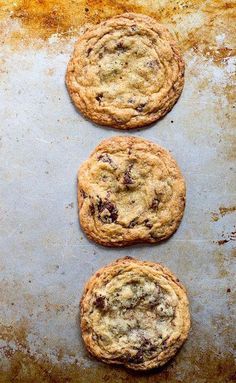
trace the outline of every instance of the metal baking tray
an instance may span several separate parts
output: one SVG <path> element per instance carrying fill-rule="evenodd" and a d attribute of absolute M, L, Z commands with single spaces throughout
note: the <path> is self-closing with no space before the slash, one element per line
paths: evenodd
<path fill-rule="evenodd" d="M 0 212 L 0 382 L 69 383 L 104 383 L 139 382 L 147 383 L 182 382 L 186 383 L 235 382 L 234 340 L 235 264 L 235 188 L 236 184 L 235 167 L 236 142 L 233 119 L 235 115 L 233 87 L 234 62 L 234 1 L 161 1 L 61 0 L 41 1 L 4 0 L 0 6 L 1 39 L 0 60 Z M 67 93 L 64 82 L 65 69 L 80 27 L 125 11 L 136 11 L 151 15 L 169 26 L 179 39 L 186 63 L 186 82 L 182 96 L 171 112 L 160 121 L 147 128 L 128 132 L 122 132 L 97 126 L 83 118 L 74 108 Z M 126 255 L 140 259 L 160 262 L 168 266 L 186 286 L 191 303 L 192 327 L 189 339 L 175 358 L 164 368 L 144 374 L 133 373 L 122 368 L 107 366 L 89 357 L 82 343 L 77 322 L 80 298 L 84 283 L 98 268 Z M 170 150 L 180 166 L 187 182 L 187 206 L 180 228 L 172 238 L 158 245 L 148 246 L 137 246 L 121 249 L 104 248 L 88 241 L 78 225 L 76 190 L 76 170 L 101 140 L 118 134 L 141 136 L 159 144 Z"/>

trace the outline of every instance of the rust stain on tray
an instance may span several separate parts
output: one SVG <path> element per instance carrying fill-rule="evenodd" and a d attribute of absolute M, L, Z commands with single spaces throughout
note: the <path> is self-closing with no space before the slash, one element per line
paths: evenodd
<path fill-rule="evenodd" d="M 26 44 L 31 38 L 39 38 L 46 39 L 55 34 L 65 37 L 75 35 L 81 26 L 87 23 L 96 23 L 106 18 L 125 12 L 140 12 L 151 16 L 164 23 L 168 24 L 177 36 L 184 51 L 188 50 L 191 48 L 209 58 L 212 58 L 218 65 L 227 58 L 232 57 L 235 53 L 234 37 L 236 32 L 235 13 L 235 2 L 215 0 L 211 1 L 158 1 L 154 2 L 150 0 L 140 1 L 129 0 L 125 2 L 120 0 L 115 1 L 109 0 L 17 0 L 14 2 L 8 1 L 4 2 L 5 5 L 1 7 L 0 13 L 1 19 L 18 20 L 24 29 L 12 33 L 9 39 L 11 43 L 24 40 Z M 225 33 L 226 41 L 221 45 L 219 45 L 215 38 L 217 34 Z"/>
<path fill-rule="evenodd" d="M 177 1 L 129 0 L 125 1 L 117 0 L 19 0 L 12 1 L 0 1 L 0 32 L 2 36 L 0 44 L 10 44 L 16 50 L 31 44 L 35 50 L 39 38 L 46 46 L 47 40 L 56 33 L 64 45 L 64 39 L 77 35 L 82 25 L 89 23 L 96 23 L 111 16 L 126 12 L 140 12 L 151 16 L 168 25 L 177 36 L 184 53 L 191 49 L 198 55 L 203 56 L 203 60 L 209 59 L 219 66 L 223 66 L 235 53 L 236 22 L 235 17 L 235 1 L 223 1 L 219 0 L 205 1 Z M 162 370 L 148 373 L 144 375 L 132 373 L 118 367 L 112 367 L 95 363 L 92 368 L 84 367 L 77 359 L 72 363 L 64 364 L 62 360 L 68 356 L 67 350 L 61 348 L 55 351 L 58 363 L 54 363 L 45 355 L 36 354 L 31 351 L 31 345 L 27 342 L 31 329 L 27 319 L 12 325 L 0 327 L 0 338 L 7 344 L 3 349 L 8 362 L 9 369 L 0 372 L 0 383 L 14 382 L 19 383 L 60 383 L 64 382 L 77 383 L 112 383 L 137 382 L 160 383 L 169 382 L 173 383 L 203 381 L 209 383 L 215 383 L 218 376 L 221 382 L 236 382 L 236 374 L 233 356 L 229 351 L 221 351 L 217 349 L 210 334 L 200 332 L 195 329 L 188 342 L 174 360 Z M 231 234 L 222 233 L 222 237 L 217 243 L 222 246 L 214 253 L 220 279 L 225 278 L 229 273 L 225 265 L 226 259 L 221 251 L 225 243 L 236 239 L 235 227 Z M 217 92 L 224 93 L 232 105 L 235 98 L 234 86 L 229 84 L 222 91 L 222 85 L 217 85 Z M 220 207 L 219 211 L 212 213 L 213 221 L 236 211 L 235 205 L 228 207 Z M 64 310 L 64 305 L 46 302 L 44 306 L 45 311 L 59 313 Z M 235 158 L 235 139 L 230 135 L 227 140 L 232 144 L 227 149 L 226 154 L 230 160 Z M 203 78 L 202 83 L 198 82 L 199 90 L 204 91 L 211 86 L 208 78 Z M 191 78 L 199 77 L 199 68 L 197 64 L 192 70 Z M 229 334 L 225 333 L 221 337 L 225 345 L 229 344 Z M 28 297 L 28 306 L 34 309 L 35 303 Z M 200 346 L 198 342 L 200 338 L 205 339 L 205 347 Z M 47 75 L 53 75 L 54 68 L 49 68 Z M 228 296 L 232 296 L 230 286 L 226 291 Z M 65 209 L 72 209 L 73 205 L 69 203 Z M 26 298 L 21 289 L 14 288 Z M 224 326 L 222 318 L 221 326 L 223 330 Z M 223 34 L 225 39 L 220 41 Z M 192 366 L 188 370 L 185 366 Z M 9 305 L 14 303 L 10 300 Z"/>
<path fill-rule="evenodd" d="M 87 367 L 83 365 L 77 360 L 70 364 L 58 362 L 53 363 L 45 356 L 40 356 L 32 353 L 26 339 L 27 330 L 29 331 L 28 323 L 22 323 L 17 326 L 15 324 L 14 328 L 10 326 L 0 329 L 3 340 L 12 341 L 17 347 L 9 345 L 5 347 L 4 352 L 5 356 L 9 359 L 9 370 L 0 372 L 0 383 L 7 383 L 11 382 L 18 383 L 80 383 L 136 383 L 145 382 L 154 383 L 158 382 L 163 383 L 168 381 L 172 383 L 178 383 L 182 381 L 189 383 L 199 379 L 203 379 L 209 383 L 216 383 L 215 377 L 220 375 L 222 382 L 234 382 L 236 372 L 233 355 L 228 351 L 223 353 L 215 348 L 211 343 L 211 336 L 204 334 L 207 346 L 204 348 L 197 343 L 200 337 L 198 328 L 193 329 L 194 332 L 198 333 L 199 337 L 195 335 L 192 340 L 196 343 L 192 347 L 191 356 L 186 346 L 180 352 L 175 359 L 164 368 L 141 374 L 123 369 L 118 367 L 113 367 L 100 363 L 95 365 L 93 369 Z M 195 365 L 195 371 L 185 371 L 183 377 L 177 374 L 179 367 L 180 357 L 184 363 Z M 224 340 L 229 336 L 228 332 L 224 332 L 222 336 Z M 61 360 L 63 355 L 63 350 L 60 350 L 60 356 L 57 360 Z"/>

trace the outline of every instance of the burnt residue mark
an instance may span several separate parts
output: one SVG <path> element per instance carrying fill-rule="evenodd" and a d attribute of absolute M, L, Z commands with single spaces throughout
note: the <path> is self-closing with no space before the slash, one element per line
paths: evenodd
<path fill-rule="evenodd" d="M 133 169 L 134 164 L 132 163 L 131 165 L 130 163 L 125 171 L 123 181 L 124 184 L 128 186 L 129 185 L 133 184 L 134 182 L 131 175 L 132 167 Z"/>
<path fill-rule="evenodd" d="M 99 196 L 98 205 L 97 203 L 98 213 L 98 217 L 103 223 L 107 223 L 107 224 L 116 222 L 116 221 L 118 217 L 118 210 L 114 203 L 113 203 L 106 198 L 103 201 Z"/>
<path fill-rule="evenodd" d="M 39 354 L 35 352 L 31 351 L 28 334 L 29 330 L 28 324 L 19 323 L 12 326 L 0 327 L 0 332 L 3 340 L 5 340 L 9 343 L 2 351 L 7 359 L 6 367 L 0 373 L 0 379 L 1 383 L 7 383 L 11 382 L 18 383 L 66 383 L 64 382 L 73 383 L 143 383 L 167 383 L 165 382 L 178 383 L 184 381 L 184 383 L 201 382 L 203 378 L 208 383 L 216 383 L 216 371 L 217 373 L 217 382 L 224 382 L 231 383 L 235 382 L 235 363 L 233 354 L 229 350 L 229 344 L 225 345 L 225 349 L 220 350 L 214 343 L 214 337 L 210 334 L 204 332 L 194 326 L 189 341 L 171 362 L 159 370 L 153 370 L 146 373 L 133 372 L 118 366 L 111 366 L 101 363 L 96 363 L 84 352 L 83 360 L 78 360 L 75 353 L 73 362 L 64 363 L 68 356 L 68 351 L 64 348 L 60 348 L 56 353 L 58 360 L 55 362 L 50 361 L 42 349 Z M 222 344 L 230 339 L 228 332 L 222 332 Z M 53 353 L 53 361 L 56 355 Z M 203 343 L 198 342 L 204 339 Z M 142 348 L 147 348 L 144 344 Z M 86 364 L 83 362 L 86 358 Z M 136 354 L 137 358 L 140 356 Z"/>
<path fill-rule="evenodd" d="M 236 211 L 236 206 L 232 206 L 228 207 L 220 207 L 219 210 L 222 217 L 225 216 L 225 215 Z"/>
<path fill-rule="evenodd" d="M 228 214 L 236 212 L 236 206 L 232 206 L 226 207 L 221 206 L 220 208 L 219 206 L 219 212 L 213 212 L 211 213 L 211 217 L 213 221 L 217 221 L 222 217 L 223 217 Z"/>
<path fill-rule="evenodd" d="M 217 241 L 218 245 L 220 245 L 220 246 L 225 244 L 231 241 L 236 241 L 236 229 L 235 231 L 236 226 L 234 226 L 234 230 L 230 233 L 228 233 L 222 232 L 222 239 Z"/>
<path fill-rule="evenodd" d="M 74 202 L 69 203 L 67 206 L 66 204 L 66 209 L 70 208 L 71 209 L 75 208 L 74 207 Z"/>
<path fill-rule="evenodd" d="M 213 212 L 212 211 L 211 216 L 212 221 L 217 222 L 219 219 L 220 218 L 218 213 Z"/>
<path fill-rule="evenodd" d="M 228 239 L 225 239 L 221 240 L 217 241 L 217 242 L 219 245 L 223 245 L 229 241 Z"/>

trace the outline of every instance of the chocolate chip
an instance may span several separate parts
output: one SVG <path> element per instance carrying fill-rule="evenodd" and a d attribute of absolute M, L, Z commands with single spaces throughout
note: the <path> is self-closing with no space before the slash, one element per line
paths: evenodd
<path fill-rule="evenodd" d="M 89 12 L 89 8 L 85 8 L 85 12 Z"/>
<path fill-rule="evenodd" d="M 134 99 L 133 98 L 129 98 L 128 101 L 128 103 L 132 103 L 133 104 L 134 103 Z"/>
<path fill-rule="evenodd" d="M 99 156 L 98 157 L 98 161 L 100 161 L 106 163 L 112 164 L 112 160 L 110 156 L 106 153 L 103 154 Z"/>
<path fill-rule="evenodd" d="M 85 190 L 80 189 L 80 193 L 81 195 L 84 199 L 87 198 L 87 194 L 83 191 Z"/>
<path fill-rule="evenodd" d="M 118 212 L 117 208 L 111 201 L 107 200 L 102 201 L 102 199 L 100 198 L 97 206 L 98 208 L 99 213 L 98 217 L 102 222 L 107 223 L 111 223 L 116 221 L 118 216 Z M 107 209 L 108 213 L 103 215 L 100 214 L 104 212 L 105 209 L 106 211 Z"/>
<path fill-rule="evenodd" d="M 93 203 L 91 203 L 89 207 L 91 215 L 94 215 L 95 213 L 95 207 Z"/>
<path fill-rule="evenodd" d="M 97 94 L 96 98 L 95 96 L 96 99 L 99 103 L 100 105 L 103 98 L 103 93 L 98 93 L 100 94 Z"/>
<path fill-rule="evenodd" d="M 146 219 L 144 222 L 144 223 L 146 227 L 151 229 L 153 226 L 153 224 L 149 221 L 151 220 Z"/>
<path fill-rule="evenodd" d="M 97 308 L 104 309 L 106 304 L 105 299 L 107 299 L 103 296 L 98 296 L 95 301 L 94 303 Z"/>
<path fill-rule="evenodd" d="M 152 61 L 148 61 L 146 64 L 146 66 L 153 69 L 153 68 L 158 66 L 158 64 L 157 60 L 150 60 Z"/>
<path fill-rule="evenodd" d="M 145 106 L 146 106 L 146 103 L 141 103 L 136 109 L 136 111 L 141 112 L 143 111 Z"/>
<path fill-rule="evenodd" d="M 89 56 L 90 52 L 91 54 L 92 48 L 89 48 L 87 51 L 87 56 Z"/>
<path fill-rule="evenodd" d="M 101 51 L 98 56 L 99 56 L 99 60 L 100 59 L 103 57 L 103 53 Z"/>
<path fill-rule="evenodd" d="M 128 228 L 132 228 L 136 225 L 138 221 L 138 217 L 135 218 L 129 223 Z"/>
<path fill-rule="evenodd" d="M 155 350 L 156 350 L 156 346 L 148 339 L 143 336 L 142 337 L 142 342 L 141 349 L 147 351 L 151 352 Z"/>
<path fill-rule="evenodd" d="M 131 170 L 133 166 L 133 164 L 130 164 L 126 170 L 124 174 L 124 181 L 123 181 L 125 185 L 129 185 L 134 183 L 131 177 Z"/>
<path fill-rule="evenodd" d="M 154 197 L 152 201 L 151 208 L 153 209 L 157 209 L 159 205 L 160 202 L 158 198 L 156 197 Z"/>
<path fill-rule="evenodd" d="M 137 31 L 137 26 L 136 25 L 132 25 L 131 28 L 131 29 L 133 32 Z"/>
<path fill-rule="evenodd" d="M 116 50 L 121 53 L 123 53 L 128 49 L 122 44 L 124 43 L 120 42 L 116 45 Z"/>
<path fill-rule="evenodd" d="M 137 355 L 131 356 L 128 358 L 128 362 L 136 364 L 142 363 L 144 361 L 143 352 L 142 348 L 140 348 L 138 352 L 135 354 Z"/>

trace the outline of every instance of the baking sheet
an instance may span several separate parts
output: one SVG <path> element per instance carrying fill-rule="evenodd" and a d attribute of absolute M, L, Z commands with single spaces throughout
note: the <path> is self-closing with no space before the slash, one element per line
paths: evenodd
<path fill-rule="evenodd" d="M 236 226 L 235 215 L 235 160 L 236 140 L 234 130 L 235 125 L 234 80 L 235 63 L 233 41 L 234 2 L 210 1 L 116 1 L 29 1 L 1 2 L 0 99 L 0 213 L 0 382 L 74 382 L 78 383 L 165 382 L 234 382 L 236 378 L 234 353 L 235 253 Z M 125 132 L 99 127 L 84 119 L 73 107 L 64 84 L 65 69 L 81 24 L 93 22 L 127 10 L 132 10 L 150 14 L 168 25 L 179 38 L 186 62 L 186 83 L 182 96 L 171 112 L 160 121 L 148 128 Z M 96 269 L 120 257 L 128 255 L 145 260 L 162 262 L 177 274 L 188 290 L 191 305 L 192 327 L 189 339 L 173 361 L 161 370 L 142 374 L 133 373 L 118 367 L 107 366 L 89 357 L 82 344 L 77 323 L 78 307 L 84 283 Z M 88 241 L 78 225 L 76 193 L 76 174 L 79 166 L 101 140 L 118 134 L 144 137 L 169 149 L 178 162 L 187 181 L 187 206 L 180 228 L 172 238 L 159 245 L 149 246 L 137 246 L 121 249 L 104 248 Z"/>

